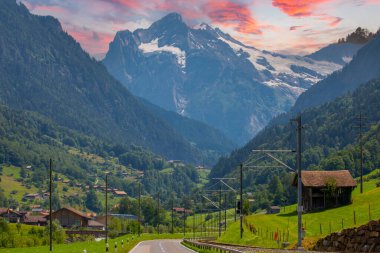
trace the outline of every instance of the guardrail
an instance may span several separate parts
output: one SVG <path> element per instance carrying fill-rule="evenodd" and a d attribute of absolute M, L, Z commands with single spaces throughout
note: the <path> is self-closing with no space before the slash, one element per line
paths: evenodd
<path fill-rule="evenodd" d="M 215 250 L 216 252 L 218 251 L 221 253 L 244 253 L 241 251 L 237 250 L 228 248 L 224 246 L 222 246 L 196 241 L 195 242 L 196 238 L 192 238 L 191 240 L 189 239 L 184 239 L 183 242 L 199 249 Z M 205 238 L 201 238 L 199 239 L 205 240 Z"/>

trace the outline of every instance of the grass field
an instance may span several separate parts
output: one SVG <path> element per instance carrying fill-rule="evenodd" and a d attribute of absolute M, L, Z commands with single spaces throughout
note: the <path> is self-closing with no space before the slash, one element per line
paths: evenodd
<path fill-rule="evenodd" d="M 21 200 L 25 194 L 30 193 L 37 193 L 38 189 L 32 185 L 29 189 L 22 184 L 22 183 L 17 181 L 20 177 L 20 168 L 12 166 L 3 166 L 3 171 L 1 176 L 0 186 L 4 191 L 5 196 L 9 197 L 12 196 L 16 201 L 21 202 Z"/>
<path fill-rule="evenodd" d="M 371 180 L 364 183 L 364 193 L 360 195 L 360 187 L 358 186 L 353 193 L 353 204 L 323 211 L 304 214 L 302 216 L 303 225 L 305 229 L 304 247 L 308 247 L 314 243 L 317 239 L 323 237 L 332 232 L 340 231 L 345 228 L 358 226 L 368 222 L 371 219 L 380 219 L 380 202 L 378 201 L 380 196 L 380 188 L 375 187 L 377 180 Z M 248 227 L 244 226 L 244 232 L 243 239 L 240 239 L 239 226 L 239 222 L 233 223 L 222 236 L 219 240 L 220 242 L 241 244 L 246 245 L 253 245 L 267 247 L 277 247 L 277 243 L 272 239 L 274 233 L 278 231 L 278 235 L 281 236 L 281 240 L 287 240 L 294 245 L 297 239 L 297 218 L 296 205 L 292 205 L 281 209 L 281 213 L 272 215 L 262 214 L 251 215 L 246 217 L 246 222 L 253 225 L 258 232 L 255 234 L 249 231 Z M 354 222 L 354 212 L 356 217 Z"/>
<path fill-rule="evenodd" d="M 146 240 L 161 239 L 175 239 L 182 238 L 182 234 L 142 234 L 140 238 L 135 235 L 127 235 L 113 239 L 109 239 L 109 252 L 114 252 L 114 246 L 116 241 L 118 248 L 118 253 L 125 253 L 132 249 L 138 242 Z M 103 240 L 99 242 L 92 241 L 90 242 L 81 242 L 69 244 L 63 244 L 53 245 L 53 252 L 58 253 L 83 253 L 84 249 L 89 253 L 101 253 L 105 252 L 105 241 Z M 49 253 L 49 245 L 46 246 L 35 247 L 25 248 L 18 248 L 0 249 L 1 253 Z M 122 245 L 121 241 L 124 240 L 124 247 L 120 246 Z"/>

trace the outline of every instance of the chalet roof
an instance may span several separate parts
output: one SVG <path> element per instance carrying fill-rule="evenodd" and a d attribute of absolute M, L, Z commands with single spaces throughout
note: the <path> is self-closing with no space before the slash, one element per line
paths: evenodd
<path fill-rule="evenodd" d="M 83 218 L 89 219 L 89 217 L 87 217 L 87 215 L 73 208 L 69 207 L 64 207 L 52 213 L 56 213 L 64 209 L 65 209 L 77 215 L 82 217 Z M 47 217 L 48 219 L 49 214 Z"/>
<path fill-rule="evenodd" d="M 27 215 L 24 220 L 24 223 L 32 223 L 45 222 L 47 221 L 45 217 L 40 215 L 41 216 L 37 216 Z"/>
<path fill-rule="evenodd" d="M 117 195 L 126 195 L 128 194 L 124 191 L 119 191 L 116 190 L 113 192 Z"/>
<path fill-rule="evenodd" d="M 104 227 L 104 224 L 101 223 L 97 221 L 93 220 L 89 220 L 88 223 L 88 227 Z"/>
<path fill-rule="evenodd" d="M 302 171 L 302 184 L 306 187 L 325 187 L 327 182 L 332 179 L 336 181 L 337 187 L 355 187 L 357 184 L 355 180 L 353 178 L 348 170 L 339 170 L 335 171 Z M 297 175 L 294 180 L 293 185 L 296 185 L 297 179 Z"/>

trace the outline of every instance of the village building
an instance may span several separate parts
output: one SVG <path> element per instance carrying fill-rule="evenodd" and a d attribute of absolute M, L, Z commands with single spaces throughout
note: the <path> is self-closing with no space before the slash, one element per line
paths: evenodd
<path fill-rule="evenodd" d="M 47 218 L 46 220 L 45 216 L 39 215 L 33 215 L 27 214 L 24 219 L 23 222 L 23 224 L 29 225 L 40 226 L 46 226 L 47 224 Z"/>
<path fill-rule="evenodd" d="M 88 227 L 88 223 L 90 219 L 87 215 L 73 208 L 68 207 L 64 207 L 52 213 L 52 219 L 54 220 L 58 220 L 62 227 L 68 228 L 79 227 Z M 49 214 L 46 218 L 49 220 Z"/>
<path fill-rule="evenodd" d="M 9 208 L 0 208 L 0 217 L 6 220 L 10 223 L 21 223 L 23 222 L 25 217 L 25 213 L 21 213 L 13 210 Z"/>
<path fill-rule="evenodd" d="M 190 216 L 193 212 L 192 210 L 186 209 L 182 207 L 175 207 L 174 206 L 173 211 L 179 214 L 183 214 L 185 212 L 186 214 L 190 214 Z"/>
<path fill-rule="evenodd" d="M 280 213 L 280 208 L 281 210 L 280 206 L 271 206 L 267 208 L 267 214 L 275 214 Z"/>
<path fill-rule="evenodd" d="M 341 170 L 337 171 L 302 171 L 301 178 L 302 176 L 302 201 L 303 209 L 305 212 L 344 205 L 352 203 L 352 192 L 357 184 L 348 170 Z M 297 186 L 298 179 L 296 175 L 292 185 Z"/>
<path fill-rule="evenodd" d="M 114 193 L 114 195 L 118 197 L 122 197 L 127 196 L 127 193 L 125 191 L 121 191 L 115 190 Z"/>

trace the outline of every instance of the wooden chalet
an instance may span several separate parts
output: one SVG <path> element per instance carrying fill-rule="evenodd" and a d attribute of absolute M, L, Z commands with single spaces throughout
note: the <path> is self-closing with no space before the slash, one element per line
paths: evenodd
<path fill-rule="evenodd" d="M 15 211 L 9 208 L 0 208 L 0 217 L 1 217 L 6 220 L 10 223 L 21 223 L 24 221 L 25 217 L 25 213 L 20 213 L 22 212 Z"/>
<path fill-rule="evenodd" d="M 185 211 L 185 213 L 190 215 L 194 212 L 192 210 L 186 209 L 182 207 L 175 207 L 174 206 L 173 211 L 179 214 L 183 214 Z"/>
<path fill-rule="evenodd" d="M 281 207 L 279 206 L 271 206 L 267 208 L 267 214 L 275 214 L 280 213 L 280 211 Z"/>
<path fill-rule="evenodd" d="M 305 212 L 344 205 L 352 203 L 352 192 L 357 184 L 348 170 L 341 170 L 337 171 L 302 171 L 302 199 L 303 209 Z M 293 186 L 297 186 L 298 180 L 297 175 L 293 182 Z"/>
<path fill-rule="evenodd" d="M 68 207 L 64 207 L 52 213 L 52 219 L 54 220 L 58 220 L 62 227 L 68 228 L 79 227 L 88 227 L 88 223 L 90 219 L 87 215 L 73 208 Z M 49 219 L 49 215 L 46 217 L 48 221 Z"/>

